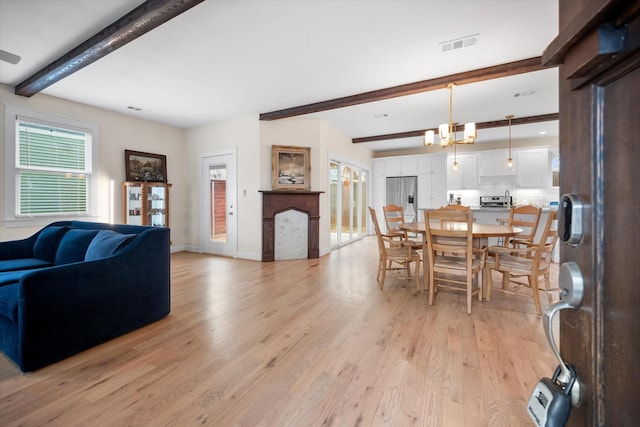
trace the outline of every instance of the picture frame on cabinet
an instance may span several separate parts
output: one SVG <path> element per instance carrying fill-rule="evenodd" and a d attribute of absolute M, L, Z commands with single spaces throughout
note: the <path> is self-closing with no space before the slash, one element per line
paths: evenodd
<path fill-rule="evenodd" d="M 167 182 L 167 176 L 166 155 L 156 154 L 129 150 L 125 150 L 125 165 L 126 181 Z"/>
<path fill-rule="evenodd" d="M 311 188 L 310 147 L 286 146 L 272 145 L 272 190 L 310 191 Z"/>

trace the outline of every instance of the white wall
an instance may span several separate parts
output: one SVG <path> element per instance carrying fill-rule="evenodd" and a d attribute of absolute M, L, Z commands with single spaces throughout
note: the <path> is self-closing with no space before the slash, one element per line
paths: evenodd
<path fill-rule="evenodd" d="M 187 148 L 187 171 L 188 181 L 187 192 L 189 196 L 187 201 L 188 219 L 188 244 L 186 249 L 199 252 L 199 186 L 200 160 L 201 156 L 215 154 L 223 150 L 232 149 L 237 150 L 237 169 L 238 173 L 237 186 L 238 191 L 237 204 L 238 238 L 237 247 L 238 257 L 257 260 L 261 259 L 261 196 L 259 192 L 260 187 L 260 161 L 259 122 L 257 114 L 250 116 L 190 129 L 186 132 Z"/>
<path fill-rule="evenodd" d="M 186 196 L 186 152 L 184 148 L 185 134 L 184 130 L 118 113 L 92 107 L 41 94 L 37 94 L 30 98 L 15 95 L 10 87 L 0 84 L 0 134 L 3 142 L 0 151 L 0 165 L 4 165 L 4 117 L 5 105 L 11 105 L 81 121 L 97 124 L 99 128 L 99 167 L 95 172 L 98 179 L 98 222 L 108 222 L 110 217 L 110 181 L 114 181 L 114 194 L 113 219 L 115 223 L 122 223 L 122 183 L 125 178 L 124 150 L 128 149 L 167 155 L 167 173 L 169 182 L 173 184 L 171 192 L 171 211 L 170 216 L 171 238 L 175 248 L 185 244 L 187 211 Z M 42 227 L 6 227 L 3 222 L 0 226 L 0 241 L 26 238 Z M 0 174 L 0 188 L 4 192 L 4 169 Z M 4 212 L 4 193 L 0 199 L 0 212 Z"/>
<path fill-rule="evenodd" d="M 0 113 L 4 113 L 4 105 L 12 105 L 99 125 L 99 166 L 97 171 L 99 204 L 97 221 L 108 222 L 112 215 L 116 223 L 122 223 L 122 182 L 125 178 L 124 149 L 167 155 L 168 181 L 173 184 L 171 192 L 171 226 L 172 250 L 199 250 L 199 157 L 232 148 L 237 151 L 238 183 L 238 257 L 250 259 L 261 259 L 261 190 L 271 190 L 271 145 L 311 146 L 311 190 L 326 192 L 320 198 L 320 253 L 325 254 L 330 251 L 329 230 L 328 174 L 329 153 L 357 165 L 370 169 L 371 151 L 364 146 L 352 144 L 350 139 L 322 120 L 295 118 L 263 123 L 254 115 L 185 130 L 41 94 L 28 98 L 14 95 L 10 87 L 0 84 Z M 42 227 L 10 227 L 0 224 L 0 240 L 9 240 L 27 237 Z M 110 187 L 114 180 L 114 204 L 110 207 Z M 0 164 L 4 164 L 4 139 L 0 153 Z M 0 119 L 0 135 L 4 138 L 4 121 Z M 0 172 L 0 188 L 4 189 L 4 174 Z M 0 196 L 0 212 L 3 212 L 3 200 Z"/>
<path fill-rule="evenodd" d="M 328 193 L 329 189 L 329 181 L 328 172 L 330 155 L 335 156 L 371 171 L 371 163 L 372 151 L 365 146 L 351 143 L 351 139 L 322 120 L 303 118 L 292 118 L 281 120 L 260 122 L 261 168 L 261 190 L 271 190 L 271 145 L 278 145 L 311 147 L 310 155 L 311 161 L 311 191 L 324 191 L 320 196 L 320 231 L 319 248 L 321 256 L 330 252 L 329 218 L 330 210 Z"/>

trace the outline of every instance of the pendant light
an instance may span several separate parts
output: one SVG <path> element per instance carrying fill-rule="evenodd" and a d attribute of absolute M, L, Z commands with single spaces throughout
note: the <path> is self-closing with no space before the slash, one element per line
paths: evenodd
<path fill-rule="evenodd" d="M 458 167 L 459 165 L 457 161 L 457 157 L 456 144 L 454 144 L 454 161 L 452 165 L 452 168 L 454 172 L 458 170 Z"/>
<path fill-rule="evenodd" d="M 509 129 L 508 150 L 508 157 L 506 161 L 506 167 L 508 168 L 512 168 L 513 166 L 512 152 L 511 149 L 512 148 L 511 141 L 511 128 L 512 120 L 514 117 L 514 115 L 507 115 L 506 118 L 508 119 L 509 123 Z"/>

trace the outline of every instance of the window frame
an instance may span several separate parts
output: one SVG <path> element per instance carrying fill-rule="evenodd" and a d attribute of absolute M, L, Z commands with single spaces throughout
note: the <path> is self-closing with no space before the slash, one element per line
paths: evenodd
<path fill-rule="evenodd" d="M 4 225 L 8 227 L 31 226 L 42 226 L 58 220 L 81 219 L 92 219 L 98 217 L 97 210 L 98 197 L 97 193 L 98 147 L 99 141 L 98 126 L 95 124 L 67 118 L 44 112 L 37 111 L 9 105 L 5 105 L 4 130 L 4 164 L 5 168 Z M 18 149 L 17 132 L 17 122 L 30 120 L 36 123 L 86 132 L 91 135 L 91 142 L 86 148 L 89 152 L 87 156 L 89 163 L 86 167 L 87 171 L 89 197 L 88 197 L 87 213 L 63 213 L 30 215 L 18 215 L 16 209 L 18 205 L 19 189 L 19 182 L 17 175 L 19 169 L 16 165 Z"/>

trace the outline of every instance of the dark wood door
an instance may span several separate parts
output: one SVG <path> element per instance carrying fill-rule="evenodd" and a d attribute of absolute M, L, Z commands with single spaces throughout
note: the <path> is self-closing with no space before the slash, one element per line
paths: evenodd
<path fill-rule="evenodd" d="M 640 351 L 640 261 L 638 253 L 640 245 L 640 110 L 640 7 L 638 1 L 596 0 L 560 0 L 559 35 L 545 51 L 543 61 L 547 65 L 559 65 L 560 89 L 560 192 L 577 194 L 588 207 L 583 224 L 586 232 L 583 241 L 574 247 L 562 244 L 560 252 L 561 262 L 574 261 L 580 266 L 586 286 L 583 303 L 579 310 L 563 310 L 560 314 L 560 345 L 562 358 L 576 367 L 581 385 L 581 405 L 573 409 L 569 421 L 570 426 L 618 426 L 637 425 L 640 412 L 640 374 L 636 366 Z"/>

